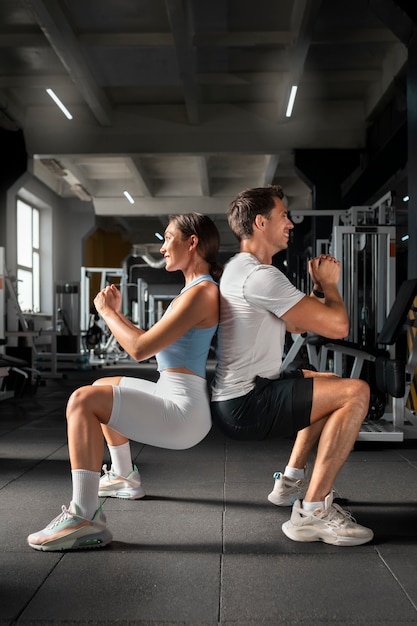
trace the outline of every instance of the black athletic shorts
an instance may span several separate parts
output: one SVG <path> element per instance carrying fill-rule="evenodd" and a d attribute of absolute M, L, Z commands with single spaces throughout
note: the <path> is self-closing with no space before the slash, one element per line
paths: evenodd
<path fill-rule="evenodd" d="M 239 440 L 260 440 L 268 438 L 294 438 L 298 431 L 310 425 L 310 421 L 313 392 L 313 378 L 304 378 L 301 373 L 287 376 L 274 380 L 256 377 L 255 388 L 246 395 L 228 400 L 211 402 L 211 410 L 213 423 L 225 434 L 231 438 Z"/>

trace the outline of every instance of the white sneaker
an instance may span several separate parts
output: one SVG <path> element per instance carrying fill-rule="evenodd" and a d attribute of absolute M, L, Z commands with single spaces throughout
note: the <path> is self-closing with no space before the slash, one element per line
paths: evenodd
<path fill-rule="evenodd" d="M 294 503 L 291 518 L 282 525 L 282 530 L 287 537 L 295 541 L 306 542 L 322 541 L 328 544 L 340 546 L 350 546 L 361 545 L 373 539 L 373 531 L 356 523 L 355 519 L 349 513 L 333 502 L 333 494 L 332 492 L 325 498 L 325 510 L 305 511 L 299 499 Z"/>
<path fill-rule="evenodd" d="M 276 506 L 292 506 L 297 499 L 301 499 L 303 497 L 305 489 L 305 481 L 300 479 L 298 480 L 292 479 L 285 476 L 280 472 L 275 472 L 273 476 L 275 480 L 274 487 L 270 494 L 268 496 L 268 500 Z"/>
<path fill-rule="evenodd" d="M 103 467 L 104 474 L 100 479 L 98 496 L 103 497 L 112 497 L 126 499 L 139 499 L 145 497 L 145 492 L 141 484 L 141 480 L 140 475 L 136 466 L 134 466 L 132 472 L 126 477 L 120 476 L 114 473 L 112 467 L 109 471 L 106 464 Z"/>
<path fill-rule="evenodd" d="M 33 549 L 44 551 L 57 551 L 103 547 L 112 541 L 112 535 L 106 526 L 106 519 L 104 514 L 99 507 L 92 520 L 88 520 L 80 515 L 80 511 L 77 505 L 71 501 L 69 508 L 62 506 L 62 512 L 55 518 L 42 530 L 32 534 L 27 539 L 28 543 Z"/>

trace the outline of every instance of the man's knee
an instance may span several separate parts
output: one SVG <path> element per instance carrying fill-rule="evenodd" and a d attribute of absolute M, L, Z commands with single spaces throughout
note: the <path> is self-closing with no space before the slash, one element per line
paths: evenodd
<path fill-rule="evenodd" d="M 313 402 L 311 417 L 312 423 L 331 415 L 336 411 L 342 410 L 347 412 L 349 419 L 357 420 L 359 422 L 364 419 L 369 410 L 370 392 L 369 386 L 367 382 L 360 379 L 344 378 L 328 378 L 330 379 L 314 379 Z"/>
<path fill-rule="evenodd" d="M 370 389 L 369 384 L 365 381 L 361 379 L 352 379 L 345 379 L 348 387 L 349 397 L 350 403 L 354 405 L 363 415 L 367 414 L 369 408 L 370 396 Z"/>
<path fill-rule="evenodd" d="M 347 379 L 350 381 L 351 391 L 354 396 L 357 396 L 369 402 L 370 394 L 370 389 L 369 384 L 365 381 L 361 379 Z"/>

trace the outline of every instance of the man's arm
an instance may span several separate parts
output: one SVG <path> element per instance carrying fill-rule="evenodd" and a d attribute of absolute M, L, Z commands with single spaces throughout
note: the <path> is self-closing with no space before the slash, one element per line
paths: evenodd
<path fill-rule="evenodd" d="M 322 255 L 316 259 L 311 260 L 309 264 L 309 272 L 316 290 L 324 292 L 324 298 L 317 298 L 314 294 L 310 297 L 306 296 L 284 314 L 282 318 L 286 323 L 288 332 L 303 332 L 307 331 L 333 339 L 345 338 L 349 332 L 349 322 L 346 309 L 337 287 L 340 274 L 340 263 L 329 255 Z"/>

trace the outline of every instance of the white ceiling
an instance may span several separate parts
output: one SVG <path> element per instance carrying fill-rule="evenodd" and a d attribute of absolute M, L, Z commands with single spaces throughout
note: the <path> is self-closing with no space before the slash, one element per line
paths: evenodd
<path fill-rule="evenodd" d="M 240 189 L 274 183 L 283 185 L 290 210 L 311 207 L 311 191 L 294 169 L 294 151 L 301 148 L 364 148 L 368 124 L 407 59 L 407 48 L 377 16 L 377 9 L 395 4 L 390 0 L 0 0 L 0 124 L 7 128 L 22 128 L 33 172 L 63 197 L 88 193 L 99 222 L 132 233 L 137 243 L 155 243 L 154 230 L 163 228 L 167 213 L 195 210 L 211 214 L 220 228 L 224 244 L 231 239 L 224 217 L 228 204 Z M 74 116 L 68 121 L 44 91 L 52 87 Z M 289 120 L 284 113 L 292 84 L 299 85 L 293 115 Z M 127 189 L 136 201 L 131 205 L 122 194 Z M 64 175 L 50 173 L 51 160 Z"/>

